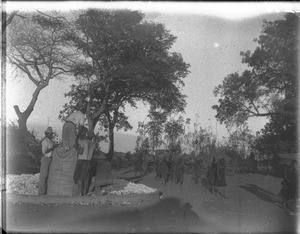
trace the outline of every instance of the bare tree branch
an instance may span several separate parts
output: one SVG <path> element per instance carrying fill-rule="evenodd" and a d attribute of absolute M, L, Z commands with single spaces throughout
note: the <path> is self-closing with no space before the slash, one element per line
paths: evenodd
<path fill-rule="evenodd" d="M 38 10 L 36 10 L 38 13 L 44 16 L 48 17 L 52 19 L 62 19 L 66 21 L 68 21 L 64 18 L 66 17 L 59 16 L 55 16 L 55 17 L 42 12 Z"/>
<path fill-rule="evenodd" d="M 13 64 L 25 73 L 26 73 L 29 79 L 37 86 L 39 85 L 37 84 L 39 84 L 37 80 L 34 79 L 30 72 L 27 68 L 26 66 L 23 66 L 18 63 L 17 63 L 13 61 L 10 62 Z"/>
<path fill-rule="evenodd" d="M 8 25 L 11 24 L 11 23 L 15 16 L 17 16 L 23 18 L 27 18 L 18 14 L 19 11 L 13 11 L 11 14 L 6 17 L 6 21 L 5 19 L 2 23 L 2 33 L 4 33 L 5 32 Z M 4 14 L 6 14 L 5 12 Z"/>

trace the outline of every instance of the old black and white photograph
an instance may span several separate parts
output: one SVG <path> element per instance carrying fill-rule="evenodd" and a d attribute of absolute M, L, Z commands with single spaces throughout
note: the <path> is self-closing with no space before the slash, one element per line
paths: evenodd
<path fill-rule="evenodd" d="M 299 120 L 299 28 L 300 4 L 296 2 L 226 2 L 66 1 L 4 1 L 2 5 L 1 99 L 1 228 L 7 233 L 298 233 L 299 216 Z"/>

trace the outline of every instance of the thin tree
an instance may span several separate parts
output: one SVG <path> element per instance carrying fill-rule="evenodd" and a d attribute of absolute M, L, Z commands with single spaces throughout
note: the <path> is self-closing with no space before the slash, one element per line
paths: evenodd
<path fill-rule="evenodd" d="M 41 90 L 48 86 L 51 79 L 60 77 L 68 72 L 68 69 L 66 65 L 70 63 L 69 56 L 69 52 L 66 47 L 64 36 L 66 28 L 66 21 L 60 17 L 54 17 L 41 13 L 26 15 L 25 19 L 13 21 L 7 33 L 8 39 L 8 50 L 7 57 L 10 64 L 16 68 L 20 73 L 19 77 L 25 77 L 36 87 L 32 95 L 30 102 L 24 111 L 21 111 L 18 105 L 13 106 L 18 117 L 19 128 L 27 131 L 27 121 L 33 110 Z"/>
<path fill-rule="evenodd" d="M 168 121 L 166 122 L 165 127 L 166 138 L 168 141 L 168 146 L 169 150 L 174 151 L 179 147 L 181 147 L 181 143 L 180 143 L 179 139 L 182 134 L 184 134 L 184 120 L 182 116 L 181 117 L 180 115 L 178 119 L 172 118 Z"/>
<path fill-rule="evenodd" d="M 146 133 L 148 134 L 150 141 L 151 151 L 154 152 L 157 148 L 163 144 L 163 140 L 162 139 L 164 131 L 166 120 L 167 122 L 167 117 L 168 113 L 164 111 L 160 111 L 156 109 L 152 108 L 151 107 L 148 115 L 149 119 L 149 120 L 145 125 Z"/>

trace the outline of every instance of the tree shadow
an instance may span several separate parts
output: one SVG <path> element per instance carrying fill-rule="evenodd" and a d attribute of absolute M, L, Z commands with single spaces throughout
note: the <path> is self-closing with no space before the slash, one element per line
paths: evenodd
<path fill-rule="evenodd" d="M 212 191 L 211 187 L 207 178 L 201 178 L 201 185 L 205 190 L 206 193 L 207 191 L 211 193 L 212 194 L 213 194 Z"/>
<path fill-rule="evenodd" d="M 168 233 L 177 232 L 184 233 L 188 232 L 190 233 L 197 229 L 194 228 L 201 226 L 204 227 L 212 224 L 209 224 L 200 219 L 198 215 L 192 210 L 192 205 L 189 203 L 182 204 L 178 198 L 165 198 L 160 200 L 151 206 L 133 209 L 129 207 L 124 211 L 115 212 L 108 214 L 101 213 L 101 212 L 84 217 L 80 222 L 89 223 L 101 222 L 104 225 L 108 225 L 116 229 L 111 231 L 113 232 L 121 230 L 127 232 L 134 229 L 134 232 L 141 233 L 145 232 L 150 233 Z"/>
<path fill-rule="evenodd" d="M 266 190 L 261 188 L 254 184 L 249 184 L 245 185 L 239 185 L 239 187 L 240 187 L 251 193 L 255 195 L 262 200 L 268 202 L 277 206 L 281 208 L 283 208 L 281 199 L 276 195 Z"/>
<path fill-rule="evenodd" d="M 207 178 L 202 178 L 201 181 L 201 185 L 204 189 L 206 193 L 207 191 L 212 195 L 218 196 L 218 195 L 225 199 L 230 199 L 227 196 L 220 191 L 220 186 L 216 186 L 215 188 L 215 192 L 213 194 L 212 189 Z"/>

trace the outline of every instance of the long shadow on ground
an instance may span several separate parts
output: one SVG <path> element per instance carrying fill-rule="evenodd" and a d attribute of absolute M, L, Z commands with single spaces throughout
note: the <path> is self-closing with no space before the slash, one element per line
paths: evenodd
<path fill-rule="evenodd" d="M 281 199 L 276 195 L 266 190 L 261 188 L 254 184 L 248 184 L 246 185 L 239 185 L 239 187 L 240 187 L 251 193 L 255 195 L 262 200 L 273 204 L 281 208 L 283 208 Z"/>
<path fill-rule="evenodd" d="M 140 233 L 145 232 L 156 233 L 160 232 L 161 233 L 180 232 L 184 233 L 189 232 L 195 232 L 199 226 L 204 228 L 211 224 L 201 220 L 197 214 L 193 211 L 190 203 L 183 204 L 176 198 L 165 198 L 152 205 L 152 206 L 135 209 L 131 209 L 124 211 L 107 214 L 99 213 L 93 214 L 85 217 L 79 222 L 88 223 L 93 223 L 97 222 L 101 223 L 105 226 L 108 225 L 112 228 L 112 232 L 121 230 L 126 232 L 131 231 Z"/>
<path fill-rule="evenodd" d="M 13 205 L 14 210 L 10 210 L 10 218 L 9 229 L 17 231 L 20 230 L 27 233 L 120 233 L 195 233 L 211 231 L 216 229 L 221 230 L 219 226 L 216 222 L 207 219 L 206 215 L 199 217 L 190 203 L 185 203 L 176 198 L 165 198 L 147 206 L 133 206 L 129 205 L 120 207 L 108 205 L 94 206 L 73 206 L 67 205 L 57 206 L 45 206 L 30 204 L 24 204 L 20 206 Z M 9 232 L 12 233 L 19 233 L 17 232 Z"/>

